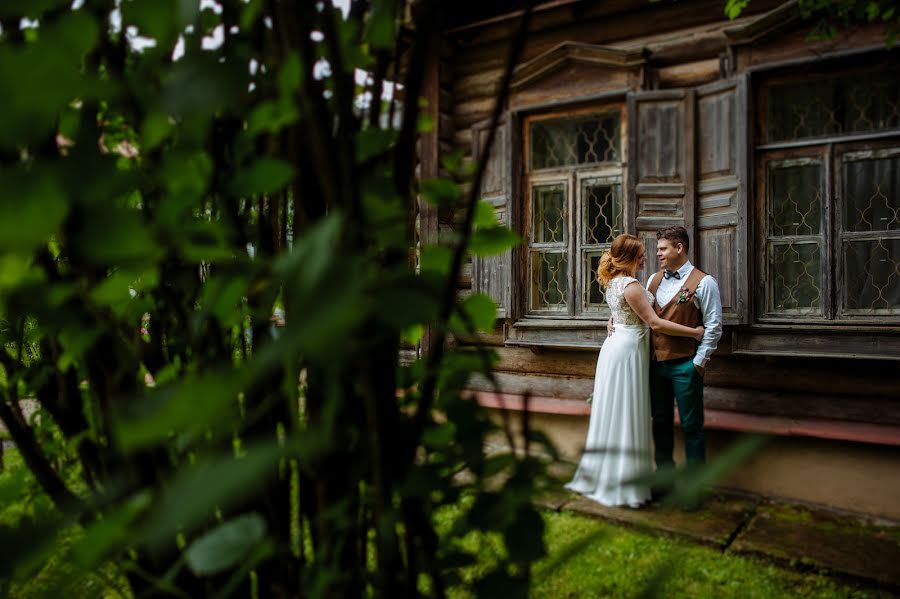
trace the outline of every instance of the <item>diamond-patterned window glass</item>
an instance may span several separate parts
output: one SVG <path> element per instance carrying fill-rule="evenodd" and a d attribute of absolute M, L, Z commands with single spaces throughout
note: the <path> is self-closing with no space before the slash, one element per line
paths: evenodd
<path fill-rule="evenodd" d="M 816 242 L 769 243 L 770 298 L 770 311 L 797 314 L 821 314 L 822 307 L 821 244 Z"/>
<path fill-rule="evenodd" d="M 582 244 L 591 245 L 611 243 L 613 239 L 624 231 L 623 220 L 623 207 L 621 183 L 617 179 L 603 178 L 586 178 L 581 181 Z"/>
<path fill-rule="evenodd" d="M 532 189 L 532 244 L 565 243 L 567 239 L 566 228 L 566 194 L 565 185 L 561 183 L 535 185 Z"/>
<path fill-rule="evenodd" d="M 844 241 L 843 248 L 844 283 L 843 288 L 845 310 L 852 314 L 900 315 L 900 238 L 888 239 L 862 240 Z"/>
<path fill-rule="evenodd" d="M 530 296 L 530 310 L 548 310 L 565 312 L 567 308 L 568 284 L 568 263 L 565 251 L 554 252 L 550 251 L 532 250 L 530 254 L 531 285 Z"/>
<path fill-rule="evenodd" d="M 768 89 L 766 96 L 766 138 L 768 143 L 814 137 L 875 131 L 900 127 L 900 68 L 893 67 L 876 73 L 837 77 L 809 82 L 796 82 L 774 85 Z"/>
<path fill-rule="evenodd" d="M 824 203 L 823 196 L 822 165 L 818 163 L 805 164 L 775 163 L 769 167 L 769 237 L 776 237 L 810 235 L 817 235 L 821 232 Z"/>
<path fill-rule="evenodd" d="M 845 160 L 843 164 L 843 178 L 845 187 L 843 197 L 843 230 L 857 232 L 900 231 L 900 156 L 892 156 Z"/>
<path fill-rule="evenodd" d="M 796 160 L 770 163 L 768 169 L 768 296 L 769 312 L 809 315 L 823 314 L 823 284 L 822 265 L 824 193 L 823 170 L 822 162 L 812 159 Z"/>
<path fill-rule="evenodd" d="M 621 162 L 620 117 L 618 111 L 560 119 L 533 121 L 530 126 L 530 157 L 532 170 L 605 162 Z"/>
<path fill-rule="evenodd" d="M 584 292 L 583 305 L 583 311 L 595 312 L 600 310 L 605 304 L 605 295 L 597 274 L 600 260 L 603 250 L 596 251 L 585 251 L 583 259 L 583 274 L 584 276 L 583 287 Z"/>

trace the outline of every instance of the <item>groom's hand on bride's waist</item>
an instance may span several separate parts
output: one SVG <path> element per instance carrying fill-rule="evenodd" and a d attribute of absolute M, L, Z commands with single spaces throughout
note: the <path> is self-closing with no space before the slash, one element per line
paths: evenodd
<path fill-rule="evenodd" d="M 608 336 L 612 336 L 614 332 L 614 325 L 612 317 L 610 317 L 607 322 L 607 332 Z"/>

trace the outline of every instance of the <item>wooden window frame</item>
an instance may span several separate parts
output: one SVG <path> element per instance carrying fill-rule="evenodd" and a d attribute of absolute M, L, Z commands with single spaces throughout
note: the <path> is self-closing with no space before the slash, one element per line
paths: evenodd
<path fill-rule="evenodd" d="M 585 310 L 584 287 L 585 273 L 582 257 L 585 251 L 595 251 L 610 244 L 592 244 L 587 250 L 582 242 L 582 218 L 581 181 L 588 177 L 617 178 L 621 186 L 621 197 L 623 205 L 623 227 L 625 232 L 633 232 L 633 217 L 627 201 L 627 137 L 628 118 L 626 102 L 620 100 L 594 103 L 567 110 L 549 110 L 524 114 L 519 120 L 522 141 L 519 152 L 522 198 L 522 213 L 520 232 L 525 240 L 519 271 L 522 275 L 516 278 L 516 283 L 525 292 L 520 294 L 522 320 L 606 321 L 610 315 L 607 305 L 598 310 Z M 566 252 L 568 264 L 568 297 L 566 312 L 531 309 L 531 266 L 533 198 L 532 190 L 535 185 L 563 182 L 566 188 L 567 232 Z M 532 170 L 530 125 L 536 121 L 553 120 L 618 111 L 619 119 L 619 161 L 608 161 Z"/>
<path fill-rule="evenodd" d="M 842 230 L 842 159 L 845 154 L 869 151 L 892 151 L 900 155 L 900 131 L 889 135 L 877 130 L 867 137 L 858 134 L 821 139 L 810 139 L 801 146 L 795 143 L 791 147 L 771 149 L 767 146 L 756 149 L 756 201 L 755 220 L 757 256 L 756 270 L 758 279 L 756 298 L 757 322 L 765 324 L 777 324 L 794 323 L 827 327 L 837 327 L 850 325 L 867 326 L 897 326 L 900 322 L 900 315 L 846 314 L 844 305 L 842 240 L 846 238 L 863 238 L 900 239 L 900 231 L 885 231 L 882 235 L 847 233 Z M 820 158 L 823 167 L 824 193 L 821 269 L 823 290 L 821 315 L 769 312 L 768 231 L 768 165 L 774 162 Z"/>

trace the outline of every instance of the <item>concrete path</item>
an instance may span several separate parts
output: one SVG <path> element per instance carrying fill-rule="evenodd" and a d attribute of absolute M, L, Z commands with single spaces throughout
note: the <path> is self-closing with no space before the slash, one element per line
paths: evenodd
<path fill-rule="evenodd" d="M 684 511 L 652 505 L 638 509 L 606 507 L 572 493 L 558 491 L 544 496 L 538 503 L 544 507 L 556 511 L 564 510 L 599 518 L 653 532 L 678 535 L 727 552 L 765 558 L 785 566 L 805 570 L 812 570 L 858 581 L 900 594 L 900 523 L 873 523 L 854 516 L 835 513 L 827 510 L 767 501 L 762 499 L 721 493 L 712 496 L 696 511 Z"/>

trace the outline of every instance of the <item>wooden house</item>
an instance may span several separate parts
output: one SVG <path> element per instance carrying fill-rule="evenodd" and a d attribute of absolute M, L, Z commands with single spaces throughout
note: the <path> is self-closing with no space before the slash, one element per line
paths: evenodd
<path fill-rule="evenodd" d="M 497 258 L 476 259 L 460 286 L 489 294 L 498 304 L 497 327 L 487 340 L 499 352 L 499 396 L 485 382 L 472 382 L 481 403 L 518 408 L 527 394 L 536 424 L 550 434 L 566 457 L 576 459 L 584 443 L 597 350 L 605 339 L 608 311 L 595 272 L 599 257 L 615 235 L 627 231 L 645 239 L 649 264 L 641 279 L 655 271 L 656 230 L 671 224 L 685 225 L 691 235 L 690 260 L 719 280 L 725 314 L 725 332 L 705 376 L 706 427 L 710 454 L 715 455 L 742 430 L 773 433 L 772 443 L 725 482 L 726 486 L 900 520 L 900 53 L 887 49 L 884 26 L 862 24 L 840 29 L 834 38 L 814 41 L 796 3 L 754 0 L 736 21 L 724 17 L 724 0 L 678 2 L 557 0 L 537 5 L 523 55 L 516 67 L 481 191 L 498 216 L 524 238 L 523 245 Z M 439 58 L 429 68 L 425 90 L 438 127 L 421 139 L 422 177 L 438 175 L 439 154 L 461 150 L 472 160 L 480 156 L 509 48 L 522 12 L 517 3 L 460 1 L 442 38 Z M 454 226 L 452 217 L 427 209 L 421 213 L 422 236 L 427 240 Z"/>

